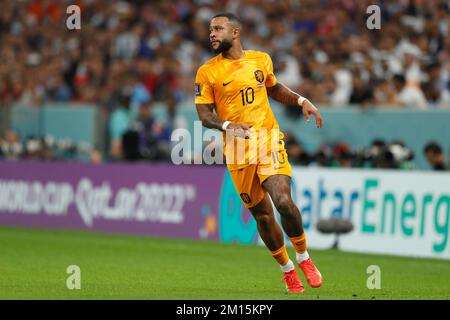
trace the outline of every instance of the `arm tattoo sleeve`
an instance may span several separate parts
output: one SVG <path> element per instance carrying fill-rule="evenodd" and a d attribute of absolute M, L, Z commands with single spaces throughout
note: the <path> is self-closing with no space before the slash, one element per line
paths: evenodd
<path fill-rule="evenodd" d="M 290 105 L 298 105 L 298 100 L 300 95 L 294 92 L 284 85 L 280 83 L 277 83 L 276 85 L 272 87 L 268 87 L 267 90 L 268 95 L 275 100 L 283 104 Z"/>
<path fill-rule="evenodd" d="M 214 104 L 196 104 L 196 106 L 199 118 L 202 123 L 202 125 L 208 128 L 222 130 L 222 126 L 224 121 L 221 120 L 214 111 Z"/>

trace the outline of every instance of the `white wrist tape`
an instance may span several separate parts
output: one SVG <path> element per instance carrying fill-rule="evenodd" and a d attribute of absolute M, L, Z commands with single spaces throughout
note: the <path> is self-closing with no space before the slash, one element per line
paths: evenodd
<path fill-rule="evenodd" d="M 308 99 L 306 99 L 306 98 L 300 95 L 298 99 L 298 102 L 299 106 L 302 106 L 303 102 Z"/>
<path fill-rule="evenodd" d="M 232 122 L 230 121 L 224 121 L 222 125 L 222 130 L 225 131 L 230 123 Z"/>

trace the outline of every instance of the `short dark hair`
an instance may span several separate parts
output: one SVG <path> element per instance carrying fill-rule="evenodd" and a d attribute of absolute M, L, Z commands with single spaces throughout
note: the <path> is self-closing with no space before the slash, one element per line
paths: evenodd
<path fill-rule="evenodd" d="M 220 17 L 224 17 L 228 18 L 229 21 L 237 26 L 241 28 L 242 26 L 240 19 L 234 14 L 232 13 L 219 13 L 219 14 L 214 15 L 212 19 Z"/>
<path fill-rule="evenodd" d="M 424 148 L 424 152 L 425 154 L 429 152 L 431 152 L 435 154 L 441 154 L 443 152 L 441 146 L 435 142 L 429 142 Z"/>

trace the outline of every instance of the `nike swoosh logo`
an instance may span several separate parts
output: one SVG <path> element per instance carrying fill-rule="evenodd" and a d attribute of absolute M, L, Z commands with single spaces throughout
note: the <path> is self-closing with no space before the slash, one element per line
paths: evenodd
<path fill-rule="evenodd" d="M 226 86 L 235 80 L 232 80 L 228 82 L 227 83 L 223 82 L 223 86 Z"/>

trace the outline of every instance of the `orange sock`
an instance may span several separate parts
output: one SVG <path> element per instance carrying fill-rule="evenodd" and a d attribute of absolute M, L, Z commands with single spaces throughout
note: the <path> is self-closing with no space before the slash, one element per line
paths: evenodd
<path fill-rule="evenodd" d="M 306 234 L 304 233 L 299 236 L 290 238 L 289 238 L 296 252 L 301 254 L 305 252 L 307 247 L 306 244 Z"/>
<path fill-rule="evenodd" d="M 289 257 L 285 245 L 282 246 L 282 247 L 274 251 L 271 251 L 271 254 L 274 259 L 281 265 L 283 266 L 287 264 L 289 260 Z"/>

